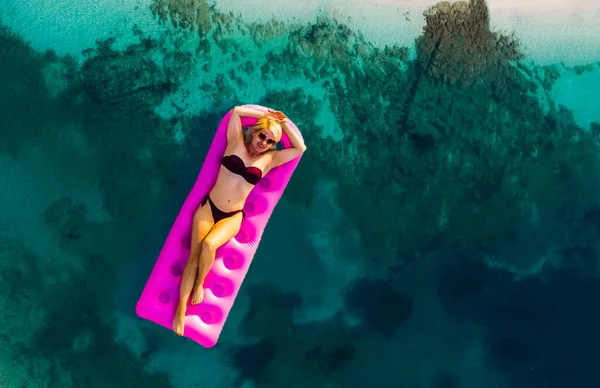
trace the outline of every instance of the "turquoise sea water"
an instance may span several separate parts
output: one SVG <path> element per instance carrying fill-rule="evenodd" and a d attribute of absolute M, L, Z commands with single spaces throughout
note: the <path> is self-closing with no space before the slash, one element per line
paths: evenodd
<path fill-rule="evenodd" d="M 600 245 L 599 62 L 569 64 L 570 56 L 537 65 L 516 32 L 494 30 L 485 1 L 433 4 L 421 15 L 423 23 L 411 44 L 379 44 L 327 9 L 313 19 L 251 21 L 200 1 L 168 0 L 98 3 L 81 1 L 67 8 L 46 0 L 31 5 L 10 1 L 0 6 L 0 320 L 0 387 L 242 387 L 589 388 L 599 386 L 600 282 L 598 264 Z M 219 120 L 235 104 L 256 103 L 282 110 L 301 128 L 309 148 L 276 209 L 217 346 L 208 350 L 163 328 L 135 316 L 135 305 L 165 238 L 197 174 Z M 585 43 L 572 41 L 573 53 Z"/>

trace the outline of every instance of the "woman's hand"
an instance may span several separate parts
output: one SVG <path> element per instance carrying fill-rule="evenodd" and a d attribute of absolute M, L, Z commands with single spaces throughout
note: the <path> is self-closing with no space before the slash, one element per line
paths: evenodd
<path fill-rule="evenodd" d="M 283 122 L 287 120 L 287 116 L 283 113 L 279 111 L 275 111 L 271 109 L 269 109 L 267 115 L 272 117 L 276 120 L 280 122 Z"/>

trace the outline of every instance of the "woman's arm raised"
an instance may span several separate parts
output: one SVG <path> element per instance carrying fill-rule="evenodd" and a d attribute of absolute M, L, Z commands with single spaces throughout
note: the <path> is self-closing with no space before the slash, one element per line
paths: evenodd
<path fill-rule="evenodd" d="M 301 136 L 294 130 L 289 126 L 287 121 L 287 117 L 284 117 L 280 122 L 282 128 L 288 137 L 292 146 L 289 148 L 274 152 L 272 161 L 270 163 L 270 168 L 274 168 L 287 162 L 299 156 L 305 152 L 307 148 Z"/>
<path fill-rule="evenodd" d="M 239 140 L 243 133 L 242 128 L 241 117 L 247 117 L 260 118 L 265 116 L 268 112 L 263 112 L 252 108 L 236 106 L 233 109 L 229 119 L 227 133 L 227 141 L 230 146 L 235 143 Z"/>

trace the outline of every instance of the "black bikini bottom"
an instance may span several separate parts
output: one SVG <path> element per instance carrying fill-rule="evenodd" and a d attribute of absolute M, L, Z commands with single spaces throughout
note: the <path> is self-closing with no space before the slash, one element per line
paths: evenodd
<path fill-rule="evenodd" d="M 241 209 L 229 212 L 224 212 L 221 210 L 214 204 L 209 195 L 206 195 L 203 200 L 202 203 L 202 207 L 206 202 L 208 200 L 211 210 L 214 221 L 216 223 L 223 219 L 230 217 L 238 213 L 242 212 L 243 217 L 245 217 L 245 212 Z"/>

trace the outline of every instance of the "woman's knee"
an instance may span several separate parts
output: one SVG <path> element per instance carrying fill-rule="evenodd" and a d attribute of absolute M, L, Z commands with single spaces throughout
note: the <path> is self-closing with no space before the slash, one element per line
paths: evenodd
<path fill-rule="evenodd" d="M 203 241 L 201 245 L 202 245 L 202 252 L 206 251 L 208 253 L 215 253 L 218 248 L 217 243 L 210 238 L 210 236 L 207 236 Z"/>

